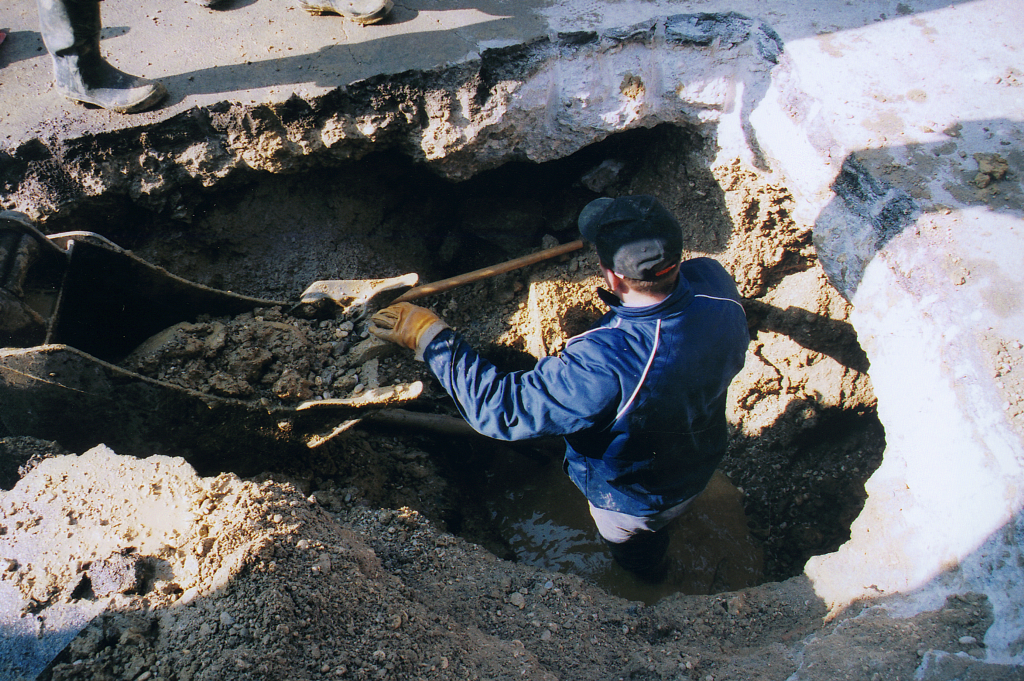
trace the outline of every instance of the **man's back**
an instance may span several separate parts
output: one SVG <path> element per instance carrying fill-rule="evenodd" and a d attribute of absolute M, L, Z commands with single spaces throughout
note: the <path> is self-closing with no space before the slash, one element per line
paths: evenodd
<path fill-rule="evenodd" d="M 610 510 L 641 515 L 656 512 L 692 496 L 703 488 L 724 453 L 726 442 L 725 401 L 728 385 L 742 367 L 749 338 L 745 317 L 736 288 L 728 273 L 714 260 L 703 258 L 682 263 L 678 287 L 664 302 L 639 309 L 612 304 L 612 311 L 600 321 L 598 327 L 568 344 L 565 351 L 579 358 L 581 364 L 603 363 L 621 382 L 616 408 L 585 430 L 568 436 L 567 472 L 595 505 Z"/>

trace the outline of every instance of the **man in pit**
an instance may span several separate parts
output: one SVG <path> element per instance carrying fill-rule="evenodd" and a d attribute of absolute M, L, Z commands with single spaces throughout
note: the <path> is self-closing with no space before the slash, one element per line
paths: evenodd
<path fill-rule="evenodd" d="M 477 353 L 432 310 L 402 302 L 375 313 L 369 329 L 377 336 L 415 351 L 455 402 L 464 419 L 481 434 L 501 440 L 521 440 L 546 436 L 564 436 L 566 447 L 563 468 L 586 497 L 598 529 L 617 563 L 646 581 L 660 581 L 666 575 L 670 523 L 681 515 L 707 484 L 727 448 L 726 391 L 743 365 L 750 334 L 735 282 L 719 263 L 709 258 L 682 259 L 682 235 L 679 223 L 653 196 L 600 197 L 583 208 L 577 221 L 583 238 L 596 248 L 601 274 L 608 289 L 596 293 L 610 309 L 590 330 L 569 340 L 560 355 L 543 358 L 529 371 L 504 372 Z"/>

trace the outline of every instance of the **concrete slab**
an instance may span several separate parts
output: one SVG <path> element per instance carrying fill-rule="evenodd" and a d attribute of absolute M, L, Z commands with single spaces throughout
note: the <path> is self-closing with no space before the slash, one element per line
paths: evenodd
<path fill-rule="evenodd" d="M 390 20 L 383 25 L 359 26 L 335 16 L 309 16 L 288 0 L 227 0 L 222 10 L 209 10 L 186 0 L 165 3 L 131 3 L 106 0 L 102 5 L 104 54 L 120 69 L 164 82 L 171 94 L 157 111 L 126 116 L 91 110 L 63 100 L 51 86 L 50 64 L 40 35 L 35 1 L 8 0 L 0 28 L 9 34 L 0 48 L 0 97 L 6 104 L 0 124 L 0 140 L 7 149 L 35 136 L 75 136 L 152 123 L 191 108 L 226 101 L 249 103 L 286 101 L 291 95 L 314 96 L 374 75 L 429 68 L 469 59 L 485 48 L 517 43 L 556 32 L 621 26 L 676 13 L 733 11 L 763 20 L 777 31 L 801 69 L 803 89 L 821 100 L 833 132 L 852 148 L 889 146 L 922 134 L 895 122 L 912 116 L 912 127 L 941 125 L 952 117 L 981 120 L 1011 106 L 1013 82 L 1024 78 L 1012 17 L 1022 11 L 1011 0 L 950 3 L 940 0 L 905 3 L 882 1 L 842 4 L 825 0 L 798 2 L 791 0 L 722 2 L 523 0 L 409 0 L 397 3 Z M 929 68 L 928 64 L 970 64 L 967 69 Z"/>

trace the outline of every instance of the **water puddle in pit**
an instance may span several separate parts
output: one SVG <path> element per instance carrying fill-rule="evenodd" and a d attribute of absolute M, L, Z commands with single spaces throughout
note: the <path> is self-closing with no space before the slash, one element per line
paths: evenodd
<path fill-rule="evenodd" d="M 486 496 L 492 520 L 520 562 L 548 571 L 577 574 L 614 595 L 651 604 L 673 593 L 693 595 L 727 592 L 763 583 L 763 555 L 759 543 L 750 536 L 742 504 L 742 495 L 723 473 L 717 472 L 704 492 L 673 528 L 669 552 L 672 559 L 672 567 L 665 581 L 657 586 L 640 582 L 613 562 L 593 524 L 585 498 L 562 471 L 558 460 L 543 464 L 512 456 L 496 458 L 488 472 Z"/>

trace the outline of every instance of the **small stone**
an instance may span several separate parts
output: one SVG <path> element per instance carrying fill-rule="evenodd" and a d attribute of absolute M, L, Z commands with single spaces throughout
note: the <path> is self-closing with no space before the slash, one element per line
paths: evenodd
<path fill-rule="evenodd" d="M 1009 168 L 1008 161 L 998 154 L 990 153 L 975 153 L 974 157 L 978 164 L 979 173 L 986 175 L 993 180 L 999 180 L 1004 178 Z"/>
<path fill-rule="evenodd" d="M 116 554 L 104 560 L 93 561 L 88 571 L 89 577 L 93 592 L 96 596 L 102 598 L 117 593 L 129 593 L 137 590 L 141 584 L 140 568 L 141 564 L 141 557 L 135 554 L 122 555 Z"/>
<path fill-rule="evenodd" d="M 508 601 L 510 604 L 520 609 L 524 609 L 526 605 L 526 601 L 524 596 L 520 592 L 515 592 L 509 596 Z"/>
<path fill-rule="evenodd" d="M 379 376 L 379 359 L 372 359 L 361 366 L 360 375 L 360 379 L 367 389 L 374 389 L 380 387 Z"/>
<path fill-rule="evenodd" d="M 316 572 L 323 575 L 330 574 L 332 567 L 332 563 L 329 554 L 323 552 L 318 558 L 316 563 L 314 566 Z"/>
<path fill-rule="evenodd" d="M 398 346 L 395 344 L 372 336 L 359 343 L 349 351 L 349 357 L 350 365 L 357 366 L 364 364 L 373 359 L 396 353 Z"/>
<path fill-rule="evenodd" d="M 291 368 L 286 368 L 272 387 L 272 391 L 279 399 L 300 400 L 309 400 L 313 395 L 312 386 L 312 382 L 298 374 L 298 372 Z"/>
<path fill-rule="evenodd" d="M 222 612 L 219 617 L 220 624 L 225 627 L 229 627 L 235 623 L 235 619 L 227 612 Z"/>

